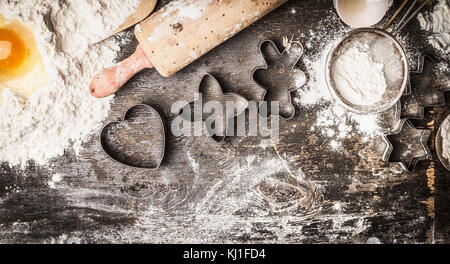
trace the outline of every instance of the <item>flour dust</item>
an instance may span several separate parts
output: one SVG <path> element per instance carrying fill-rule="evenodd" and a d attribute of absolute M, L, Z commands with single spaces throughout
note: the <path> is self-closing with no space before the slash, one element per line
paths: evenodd
<path fill-rule="evenodd" d="M 45 67 L 50 82 L 29 98 L 25 98 L 7 89 L 2 90 L 4 102 L 0 109 L 0 160 L 12 166 L 20 165 L 23 169 L 31 159 L 39 165 L 45 165 L 53 158 L 63 155 L 66 149 L 73 148 L 76 153 L 80 153 L 82 143 L 86 141 L 92 133 L 100 127 L 102 121 L 108 114 L 112 97 L 101 99 L 93 98 L 89 93 L 88 86 L 93 76 L 104 68 L 112 66 L 120 47 L 112 38 L 95 45 L 94 43 L 106 36 L 115 28 L 122 24 L 126 17 L 135 10 L 139 0 L 124 1 L 90 0 L 66 1 L 52 0 L 44 1 L 22 0 L 0 1 L 0 13 L 7 18 L 17 20 L 33 28 L 39 51 L 44 59 Z"/>

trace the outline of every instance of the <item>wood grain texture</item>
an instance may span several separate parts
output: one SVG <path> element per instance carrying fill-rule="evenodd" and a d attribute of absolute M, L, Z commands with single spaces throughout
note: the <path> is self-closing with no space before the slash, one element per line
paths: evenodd
<path fill-rule="evenodd" d="M 310 129 L 323 105 L 308 108 L 296 106 L 296 114 L 292 120 L 280 120 L 281 138 L 277 147 L 267 147 L 261 137 L 229 137 L 220 145 L 209 137 L 175 137 L 168 131 L 165 157 L 159 170 L 151 171 L 129 168 L 113 162 L 102 151 L 96 135 L 84 145 L 85 149 L 78 158 L 71 150 L 53 161 L 47 169 L 32 164 L 24 171 L 9 168 L 5 163 L 0 168 L 0 243 L 101 243 L 232 242 L 255 243 L 365 243 L 374 236 L 382 243 L 441 243 L 449 241 L 449 174 L 436 160 L 420 162 L 414 173 L 398 172 L 394 164 L 385 164 L 379 160 L 380 142 L 375 138 L 363 144 L 359 135 L 345 141 L 342 154 L 326 148 L 326 139 Z M 286 4 L 215 49 L 171 78 L 163 78 L 155 70 L 145 70 L 134 77 L 117 93 L 107 122 L 120 120 L 125 110 L 136 104 L 145 103 L 155 107 L 169 125 L 176 115 L 171 112 L 171 104 L 177 101 L 191 102 L 203 74 L 210 72 L 219 80 L 225 92 L 236 92 L 250 100 L 258 100 L 264 92 L 250 80 L 252 69 L 264 65 L 256 47 L 264 39 L 272 39 L 280 46 L 282 36 L 297 36 L 301 42 L 307 42 L 323 18 L 331 16 L 335 22 L 328 28 L 343 27 L 329 1 L 291 1 Z M 434 129 L 448 111 L 450 99 L 447 92 L 447 106 L 426 108 L 424 120 L 414 120 L 415 127 Z M 418 23 L 414 21 L 406 28 L 408 48 L 432 53 L 430 46 L 421 46 L 425 38 L 418 30 Z M 124 58 L 132 53 L 137 45 L 135 41 L 124 47 L 119 59 Z M 306 53 L 319 53 L 319 47 L 312 46 Z M 159 1 L 159 8 L 169 1 Z M 60 182 L 55 175 L 63 176 Z"/>

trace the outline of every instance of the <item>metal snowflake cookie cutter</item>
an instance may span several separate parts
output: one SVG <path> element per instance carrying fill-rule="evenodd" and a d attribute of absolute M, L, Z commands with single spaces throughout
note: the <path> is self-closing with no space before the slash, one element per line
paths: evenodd
<path fill-rule="evenodd" d="M 231 92 L 224 93 L 221 85 L 217 79 L 210 73 L 207 73 L 203 75 L 198 87 L 197 93 L 200 97 L 190 102 L 180 110 L 180 116 L 185 120 L 192 122 L 196 122 L 200 121 L 206 123 L 207 132 L 215 141 L 220 143 L 223 142 L 228 134 L 228 122 L 243 113 L 248 107 L 248 100 L 238 94 Z M 216 104 L 218 103 L 224 111 L 220 112 L 213 111 L 213 113 L 204 112 L 206 106 L 209 104 Z M 220 135 L 216 135 L 216 125 L 214 120 L 218 120 L 222 120 Z M 234 111 L 231 113 L 227 111 Z"/>
<path fill-rule="evenodd" d="M 150 106 L 145 104 L 138 104 L 128 109 L 123 116 L 122 120 L 109 123 L 102 128 L 99 139 L 103 150 L 112 160 L 119 163 L 130 167 L 144 169 L 155 170 L 160 167 L 164 157 L 165 151 L 165 125 L 162 117 L 157 110 Z"/>
<path fill-rule="evenodd" d="M 445 80 L 445 74 L 442 76 L 436 76 L 435 66 L 437 65 L 437 61 L 432 56 L 426 55 L 418 55 L 417 70 L 411 72 L 408 84 L 409 93 L 403 95 L 401 99 L 402 103 L 402 118 L 409 119 L 423 119 L 425 114 L 424 107 L 441 106 L 445 105 L 445 99 L 444 92 L 450 89 L 447 83 L 449 79 Z"/>
<path fill-rule="evenodd" d="M 290 43 L 288 48 L 286 48 L 281 52 L 273 41 L 269 40 L 263 40 L 259 46 L 259 53 L 263 59 L 265 66 L 255 68 L 252 73 L 252 81 L 264 90 L 260 105 L 264 103 L 271 104 L 271 102 L 279 102 L 279 116 L 287 120 L 293 118 L 295 114 L 295 108 L 292 102 L 292 98 L 291 93 L 306 84 L 306 74 L 302 71 L 296 68 L 296 66 L 300 60 L 304 52 L 302 44 L 296 41 Z M 272 116 L 269 105 L 266 117 Z M 298 53 L 294 55 L 290 55 L 291 52 Z"/>
<path fill-rule="evenodd" d="M 431 130 L 421 129 L 416 129 L 412 123 L 408 120 L 402 120 L 397 130 L 388 135 L 382 135 L 383 140 L 386 145 L 382 160 L 385 162 L 394 163 L 399 163 L 403 169 L 409 172 L 413 171 L 419 161 L 432 158 L 432 154 L 427 144 L 429 138 L 431 134 Z"/>
<path fill-rule="evenodd" d="M 442 164 L 446 169 L 450 171 L 450 160 L 445 158 L 443 154 L 443 145 L 442 128 L 443 126 L 447 126 L 450 127 L 450 114 L 449 114 L 442 123 L 437 132 L 435 141 L 436 151 L 438 158 Z"/>

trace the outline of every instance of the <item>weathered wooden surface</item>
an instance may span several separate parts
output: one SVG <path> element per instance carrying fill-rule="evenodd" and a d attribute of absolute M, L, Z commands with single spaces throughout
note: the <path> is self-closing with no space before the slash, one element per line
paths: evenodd
<path fill-rule="evenodd" d="M 380 141 L 375 137 L 365 144 L 358 135 L 346 141 L 342 153 L 334 152 L 325 147 L 325 139 L 310 129 L 315 120 L 315 113 L 324 106 L 305 108 L 296 106 L 296 116 L 290 120 L 280 120 L 281 140 L 275 148 L 267 147 L 260 137 L 230 138 L 220 145 L 209 137 L 175 137 L 167 132 L 166 154 L 161 167 L 157 172 L 130 168 L 113 162 L 102 151 L 96 135 L 85 146 L 85 150 L 78 158 L 70 150 L 62 157 L 54 160 L 49 169 L 32 165 L 24 171 L 9 168 L 5 163 L 0 169 L 0 243 L 36 242 L 77 243 L 112 242 L 118 243 L 139 242 L 176 242 L 313 243 L 327 242 L 336 243 L 364 243 L 370 238 L 385 243 L 436 243 L 449 242 L 449 173 L 439 163 L 436 156 L 430 161 L 420 162 L 413 173 L 395 171 L 397 165 L 384 163 L 379 160 Z M 191 101 L 202 75 L 207 72 L 213 73 L 225 90 L 238 93 L 250 100 L 258 100 L 263 93 L 251 80 L 251 70 L 264 64 L 256 49 L 262 39 L 271 39 L 280 45 L 282 36 L 299 36 L 299 41 L 306 42 L 324 17 L 337 15 L 332 10 L 331 1 L 308 1 L 292 0 L 170 79 L 161 78 L 155 71 L 147 70 L 134 77 L 116 96 L 108 122 L 119 120 L 125 110 L 135 104 L 146 103 L 155 107 L 164 116 L 168 128 L 175 115 L 171 113 L 171 104 L 177 101 Z M 425 108 L 425 118 L 413 122 L 417 127 L 435 129 L 448 112 L 449 96 L 447 92 L 447 106 Z M 413 21 L 406 29 L 409 48 L 433 53 L 432 48 L 423 45 L 424 37 L 418 30 L 417 22 Z M 136 45 L 135 41 L 125 47 L 122 57 L 129 55 Z M 329 28 L 342 27 L 337 17 Z M 318 53 L 317 46 L 305 52 Z M 433 134 L 428 144 L 433 149 Z M 168 1 L 160 1 L 159 8 Z M 62 175 L 61 181 L 54 175 Z"/>

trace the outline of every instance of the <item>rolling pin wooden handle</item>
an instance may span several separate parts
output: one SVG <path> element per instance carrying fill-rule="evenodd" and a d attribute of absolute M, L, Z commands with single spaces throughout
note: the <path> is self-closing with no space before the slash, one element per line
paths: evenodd
<path fill-rule="evenodd" d="M 102 72 L 96 75 L 91 83 L 89 88 L 91 94 L 95 97 L 99 98 L 103 98 L 111 95 L 115 93 L 131 78 L 136 74 L 146 68 L 153 68 L 153 65 L 148 58 L 141 46 L 139 45 L 133 55 L 128 58 L 117 65 L 113 67 L 106 69 Z"/>

